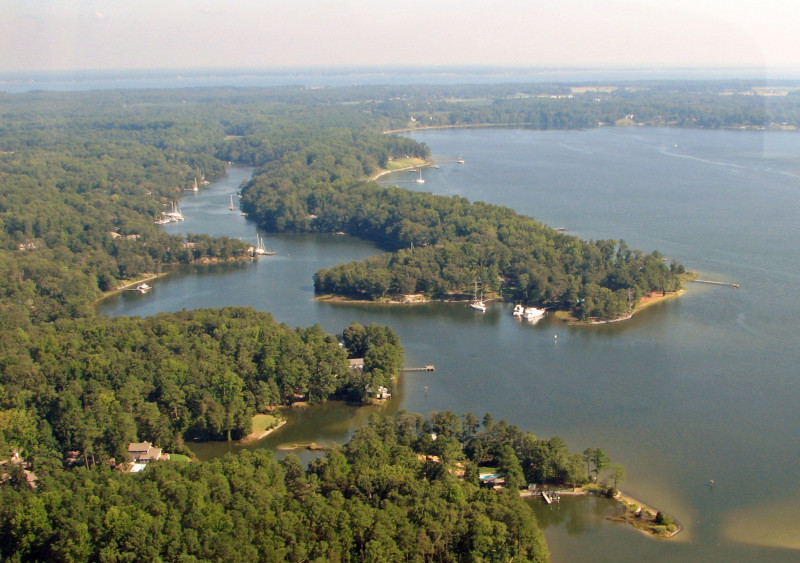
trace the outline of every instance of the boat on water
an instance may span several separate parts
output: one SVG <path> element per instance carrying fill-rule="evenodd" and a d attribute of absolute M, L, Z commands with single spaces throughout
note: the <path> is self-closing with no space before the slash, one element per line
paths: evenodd
<path fill-rule="evenodd" d="M 512 314 L 515 317 L 522 317 L 524 313 L 525 307 L 521 304 L 516 304 L 513 309 Z"/>
<path fill-rule="evenodd" d="M 545 309 L 541 309 L 534 307 L 525 308 L 521 316 L 526 319 L 534 319 L 542 317 L 546 311 Z"/>
<path fill-rule="evenodd" d="M 264 247 L 263 239 L 257 235 L 257 245 L 250 249 L 252 255 L 257 256 L 270 256 L 275 255 L 277 251 L 269 250 Z"/>
<path fill-rule="evenodd" d="M 236 208 L 234 205 L 233 199 L 233 195 L 231 193 L 230 198 L 230 205 L 229 209 L 233 211 L 234 210 L 236 210 Z"/>
<path fill-rule="evenodd" d="M 162 219 L 155 221 L 156 224 L 163 224 L 182 221 L 185 219 L 183 215 L 178 207 L 175 202 L 172 202 L 171 211 L 166 212 L 162 212 Z"/>
<path fill-rule="evenodd" d="M 460 155 L 457 159 L 457 163 L 459 164 L 463 164 L 465 162 L 463 158 Z"/>
<path fill-rule="evenodd" d="M 486 312 L 487 308 L 485 304 L 482 300 L 479 299 L 474 301 L 470 304 L 470 308 L 477 310 L 481 312 Z"/>
<path fill-rule="evenodd" d="M 483 300 L 483 296 L 482 291 L 480 299 L 478 299 L 477 294 L 477 281 L 475 285 L 475 290 L 473 300 L 470 305 L 470 308 L 481 312 L 485 312 L 487 308 Z"/>
<path fill-rule="evenodd" d="M 416 183 L 424 183 L 425 181 L 426 180 L 422 178 L 422 172 L 423 171 L 419 170 L 419 177 L 416 179 L 415 180 Z"/>
<path fill-rule="evenodd" d="M 153 288 L 147 284 L 148 283 L 140 283 L 142 284 L 137 285 L 135 289 L 140 292 L 140 293 L 145 294 L 151 290 Z"/>

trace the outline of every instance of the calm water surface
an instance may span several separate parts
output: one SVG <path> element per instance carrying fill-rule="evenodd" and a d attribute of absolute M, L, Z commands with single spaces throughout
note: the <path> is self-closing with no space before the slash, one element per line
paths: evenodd
<path fill-rule="evenodd" d="M 403 340 L 407 365 L 436 364 L 436 373 L 405 373 L 398 395 L 385 410 L 489 412 L 539 436 L 561 435 L 573 451 L 599 446 L 628 470 L 623 490 L 675 516 L 686 529 L 672 541 L 657 541 L 604 518 L 615 505 L 591 499 L 566 499 L 555 509 L 535 504 L 556 561 L 653 560 L 796 561 L 800 556 L 800 485 L 798 340 L 800 253 L 796 243 L 800 229 L 800 136 L 790 133 L 605 128 L 589 131 L 549 132 L 515 129 L 425 131 L 413 135 L 431 147 L 440 168 L 424 170 L 425 185 L 414 184 L 412 175 L 400 173 L 385 179 L 397 185 L 505 205 L 586 239 L 624 239 L 630 247 L 660 251 L 709 279 L 740 283 L 740 288 L 691 284 L 685 296 L 648 309 L 627 322 L 596 327 L 567 327 L 548 317 L 533 326 L 511 318 L 509 304 L 493 304 L 483 316 L 459 304 L 430 304 L 406 307 L 315 303 L 311 278 L 316 269 L 378 252 L 372 245 L 346 237 L 266 236 L 267 246 L 278 250 L 278 255 L 252 263 L 188 269 L 155 281 L 150 295 L 127 293 L 102 303 L 102 314 L 138 315 L 208 306 L 250 305 L 292 326 L 319 325 L 338 333 L 352 320 L 390 324 Z M 173 232 L 200 232 L 255 240 L 256 226 L 229 208 L 229 198 L 252 170 L 233 167 L 227 177 L 180 203 L 187 221 L 166 228 Z M 257 446 L 272 448 L 295 442 L 341 443 L 374 410 L 334 404 L 290 413 L 299 423 L 287 425 Z M 225 443 L 199 452 L 214 456 L 230 447 Z"/>

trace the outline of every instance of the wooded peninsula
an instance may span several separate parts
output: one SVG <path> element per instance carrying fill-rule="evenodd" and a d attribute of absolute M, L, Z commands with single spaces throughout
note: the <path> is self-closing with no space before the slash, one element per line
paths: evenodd
<path fill-rule="evenodd" d="M 147 319 L 98 317 L 91 305 L 105 293 L 184 263 L 245 258 L 249 246 L 237 240 L 200 234 L 168 236 L 158 224 L 194 184 L 220 177 L 232 161 L 257 167 L 254 177 L 243 189 L 242 207 L 259 226 L 271 232 L 341 232 L 376 242 L 385 254 L 316 272 L 316 291 L 372 300 L 409 293 L 437 299 L 470 296 L 477 285 L 488 296 L 566 310 L 581 320 L 615 319 L 630 312 L 645 294 L 678 290 L 684 266 L 613 240 L 582 241 L 503 207 L 378 185 L 368 179 L 398 158 L 431 158 L 426 145 L 385 131 L 432 126 L 507 125 L 545 129 L 630 125 L 791 129 L 800 125 L 800 97 L 793 88 L 783 96 L 761 96 L 760 84 L 735 81 L 613 84 L 240 89 L 122 90 L 0 95 L 0 511 L 0 555 L 8 560 L 436 560 L 545 561 L 549 554 L 534 519 L 514 490 L 528 483 L 580 483 L 610 467 L 597 450 L 572 455 L 559 438 L 539 439 L 502 421 L 443 413 L 375 418 L 345 445 L 327 452 L 305 469 L 291 453 L 279 463 L 265 450 L 203 462 L 150 462 L 142 473 L 121 472 L 141 444 L 190 455 L 190 439 L 239 439 L 250 433 L 252 416 L 300 400 L 317 403 L 334 398 L 365 400 L 368 388 L 391 387 L 402 364 L 403 347 L 390 327 L 350 324 L 337 337 L 315 327 L 289 329 L 264 312 L 235 307 L 160 314 Z M 504 488 L 481 487 L 478 468 L 489 466 L 505 477 Z M 363 359 L 363 370 L 352 370 L 347 359 Z"/>

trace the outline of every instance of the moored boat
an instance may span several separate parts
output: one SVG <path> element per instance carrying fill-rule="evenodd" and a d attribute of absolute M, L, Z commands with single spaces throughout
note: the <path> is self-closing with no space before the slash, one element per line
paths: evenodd
<path fill-rule="evenodd" d="M 481 312 L 485 312 L 487 308 L 485 304 L 482 300 L 474 300 L 470 305 L 471 309 L 477 310 Z"/>
<path fill-rule="evenodd" d="M 546 311 L 545 309 L 541 309 L 534 307 L 525 308 L 522 314 L 523 318 L 529 319 L 533 319 L 538 318 L 544 315 Z"/>

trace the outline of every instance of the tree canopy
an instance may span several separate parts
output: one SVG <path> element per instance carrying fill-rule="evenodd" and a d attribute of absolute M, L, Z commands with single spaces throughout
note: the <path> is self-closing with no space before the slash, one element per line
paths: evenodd
<path fill-rule="evenodd" d="M 305 469 L 292 453 L 278 463 L 267 450 L 246 451 L 207 462 L 153 462 L 141 473 L 120 473 L 106 469 L 58 471 L 42 478 L 36 492 L 23 485 L 0 486 L 0 553 L 4 559 L 92 561 L 96 560 L 355 561 L 548 561 L 549 554 L 533 513 L 513 490 L 489 490 L 455 474 L 453 462 L 432 462 L 423 446 L 417 416 L 401 412 L 393 419 L 374 417 L 343 448 L 332 450 Z"/>

